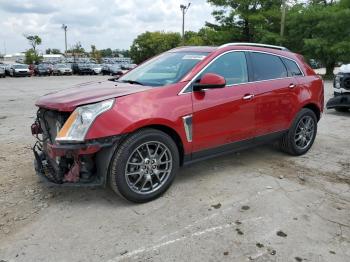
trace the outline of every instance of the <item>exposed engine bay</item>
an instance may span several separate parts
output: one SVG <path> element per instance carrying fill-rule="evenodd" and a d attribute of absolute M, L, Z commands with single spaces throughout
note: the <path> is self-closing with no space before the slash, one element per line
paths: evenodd
<path fill-rule="evenodd" d="M 83 184 L 100 185 L 104 183 L 106 170 L 102 173 L 98 166 L 103 159 L 97 160 L 98 156 L 97 152 L 100 152 L 100 158 L 106 158 L 106 152 L 101 152 L 103 148 L 110 148 L 118 138 L 114 137 L 106 138 L 102 140 L 88 141 L 84 143 L 68 144 L 58 144 L 55 140 L 59 131 L 72 113 L 66 112 L 61 112 L 42 108 L 38 108 L 36 121 L 31 126 L 32 135 L 36 137 L 37 141 L 34 146 L 33 150 L 35 157 L 35 168 L 37 173 L 46 180 L 52 183 L 59 184 L 72 184 L 76 185 Z"/>

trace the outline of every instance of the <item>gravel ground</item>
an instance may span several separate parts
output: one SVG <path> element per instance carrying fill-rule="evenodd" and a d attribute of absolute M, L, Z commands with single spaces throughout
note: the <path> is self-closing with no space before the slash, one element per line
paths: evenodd
<path fill-rule="evenodd" d="M 101 76 L 69 76 L 65 77 L 17 78 L 0 79 L 0 261 L 188 261 L 350 261 L 350 113 L 340 113 L 330 110 L 325 112 L 319 124 L 319 131 L 314 145 L 308 154 L 301 157 L 292 157 L 282 153 L 270 145 L 205 161 L 182 169 L 169 191 L 162 197 L 150 203 L 137 205 L 122 200 L 109 189 L 97 188 L 50 188 L 40 182 L 33 171 L 31 147 L 33 143 L 29 128 L 34 119 L 35 112 L 34 101 L 41 95 L 80 82 L 105 79 Z M 326 82 L 326 101 L 332 94 L 331 82 Z"/>

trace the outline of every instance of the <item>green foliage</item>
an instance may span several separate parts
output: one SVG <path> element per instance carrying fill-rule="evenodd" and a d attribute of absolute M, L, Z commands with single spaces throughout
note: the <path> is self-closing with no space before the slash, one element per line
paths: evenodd
<path fill-rule="evenodd" d="M 40 63 L 43 59 L 43 57 L 38 55 L 36 51 L 35 50 L 31 48 L 32 49 L 28 49 L 25 53 L 25 61 L 23 61 L 27 64 L 36 64 Z"/>
<path fill-rule="evenodd" d="M 37 35 L 24 35 L 24 36 L 28 41 L 34 51 L 35 53 L 36 51 L 36 47 L 42 43 L 42 39 Z"/>
<path fill-rule="evenodd" d="M 97 62 L 100 63 L 101 61 L 101 54 L 99 50 L 98 51 L 95 45 L 91 45 L 91 49 L 90 56 L 92 58 Z"/>
<path fill-rule="evenodd" d="M 74 55 L 72 56 L 79 55 L 84 55 L 86 53 L 84 48 L 82 46 L 81 42 L 78 42 L 74 44 L 67 52 L 71 53 Z"/>
<path fill-rule="evenodd" d="M 333 68 L 337 62 L 350 62 L 350 14 L 349 1 L 341 1 L 335 4 L 326 4 L 321 0 L 321 4 L 317 3 L 313 3 L 304 7 L 299 6 L 291 10 L 290 16 L 287 19 L 287 33 L 285 43 L 293 50 L 302 53 L 308 58 L 314 58 L 321 62 L 326 66 L 328 75 L 332 74 Z"/>
<path fill-rule="evenodd" d="M 61 54 L 61 51 L 58 49 L 52 48 L 54 49 L 49 48 L 47 49 L 46 49 L 45 53 L 48 54 Z"/>
<path fill-rule="evenodd" d="M 134 40 L 132 45 L 130 49 L 130 56 L 136 64 L 144 61 L 147 59 L 165 51 L 171 49 L 180 45 L 181 41 L 181 37 L 179 33 L 154 32 L 148 32 L 141 34 Z"/>
<path fill-rule="evenodd" d="M 257 42 L 262 42 L 262 41 L 274 44 L 280 40 L 278 35 L 280 26 L 281 14 L 280 10 L 281 6 L 281 0 L 209 0 L 207 1 L 217 8 L 213 13 L 214 16 L 218 24 L 208 24 L 206 25 L 216 30 L 220 28 L 223 32 L 231 34 L 230 41 Z"/>

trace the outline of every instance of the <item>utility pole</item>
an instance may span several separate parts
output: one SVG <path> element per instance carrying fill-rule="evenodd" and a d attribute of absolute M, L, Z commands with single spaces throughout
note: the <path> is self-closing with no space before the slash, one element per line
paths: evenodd
<path fill-rule="evenodd" d="M 62 29 L 64 30 L 65 36 L 65 55 L 67 52 L 67 25 L 63 24 L 62 25 Z"/>
<path fill-rule="evenodd" d="M 285 24 L 286 12 L 286 0 L 282 0 L 282 6 L 281 10 L 282 8 L 281 13 L 282 11 L 281 18 L 281 24 L 280 33 L 281 39 L 284 35 Z"/>
<path fill-rule="evenodd" d="M 185 38 L 184 40 L 185 26 L 185 15 L 187 12 L 191 4 L 192 3 L 188 3 L 188 5 L 186 6 L 182 4 L 181 3 L 180 8 L 182 12 L 182 41 L 184 45 Z"/>

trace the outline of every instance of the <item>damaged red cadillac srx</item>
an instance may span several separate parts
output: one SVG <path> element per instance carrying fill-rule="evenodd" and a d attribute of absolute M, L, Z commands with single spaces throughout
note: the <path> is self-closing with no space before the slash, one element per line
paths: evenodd
<path fill-rule="evenodd" d="M 225 153 L 244 149 L 259 144 L 274 141 L 278 142 L 282 150 L 292 155 L 302 155 L 310 149 L 316 137 L 317 125 L 324 107 L 324 97 L 323 82 L 305 62 L 301 56 L 291 52 L 284 47 L 247 43 L 231 43 L 218 47 L 182 47 L 171 50 L 147 61 L 119 78 L 106 81 L 85 83 L 72 88 L 45 95 L 35 103 L 38 108 L 36 122 L 31 126 L 32 133 L 38 140 L 33 148 L 35 159 L 35 168 L 38 175 L 52 183 L 70 186 L 83 186 L 110 185 L 113 190 L 128 200 L 136 202 L 145 202 L 156 198 L 166 191 L 173 181 L 180 166 L 199 160 Z"/>

